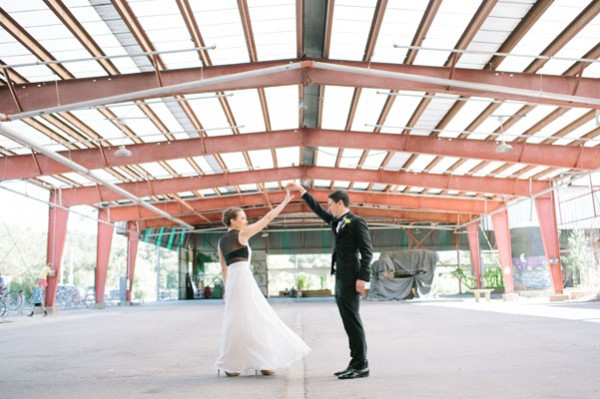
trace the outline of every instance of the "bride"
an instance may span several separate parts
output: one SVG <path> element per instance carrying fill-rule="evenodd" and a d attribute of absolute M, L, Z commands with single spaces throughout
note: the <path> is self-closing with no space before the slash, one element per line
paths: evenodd
<path fill-rule="evenodd" d="M 225 303 L 220 350 L 220 355 L 216 363 L 216 367 L 230 377 L 238 376 L 241 371 L 252 369 L 261 371 L 263 375 L 273 374 L 273 370 L 287 367 L 307 354 L 311 350 L 299 336 L 283 323 L 264 297 L 257 284 L 250 269 L 251 250 L 248 244 L 249 239 L 258 233 L 283 210 L 293 197 L 288 190 L 284 201 L 253 224 L 249 224 L 243 210 L 239 208 L 229 208 L 223 212 L 223 222 L 229 230 L 219 240 L 218 251 L 225 288 Z"/>

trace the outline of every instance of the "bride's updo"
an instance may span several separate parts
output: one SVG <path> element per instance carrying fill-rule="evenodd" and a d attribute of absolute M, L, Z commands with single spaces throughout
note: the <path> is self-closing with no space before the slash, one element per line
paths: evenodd
<path fill-rule="evenodd" d="M 228 208 L 223 212 L 222 219 L 223 224 L 227 227 L 231 227 L 231 220 L 236 219 L 239 213 L 242 209 L 238 207 L 230 207 L 232 208 Z"/>

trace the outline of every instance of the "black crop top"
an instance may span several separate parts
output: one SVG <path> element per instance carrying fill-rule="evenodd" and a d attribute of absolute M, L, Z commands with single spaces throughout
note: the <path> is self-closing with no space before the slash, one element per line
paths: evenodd
<path fill-rule="evenodd" d="M 239 230 L 230 230 L 222 236 L 219 242 L 219 247 L 225 259 L 226 265 L 228 266 L 236 262 L 245 261 L 249 261 L 249 250 L 247 245 L 242 245 L 239 241 Z"/>

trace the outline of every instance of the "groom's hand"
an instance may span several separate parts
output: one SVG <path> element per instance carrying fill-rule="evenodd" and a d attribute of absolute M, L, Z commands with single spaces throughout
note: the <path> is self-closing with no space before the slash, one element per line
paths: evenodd
<path fill-rule="evenodd" d="M 365 299 L 366 297 L 366 291 L 365 286 L 366 282 L 363 280 L 357 280 L 356 283 L 356 292 L 360 293 L 362 298 Z"/>

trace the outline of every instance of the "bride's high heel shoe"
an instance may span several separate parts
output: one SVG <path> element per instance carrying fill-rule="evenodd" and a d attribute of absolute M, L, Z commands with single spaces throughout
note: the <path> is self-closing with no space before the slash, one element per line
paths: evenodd
<path fill-rule="evenodd" d="M 238 372 L 232 372 L 224 371 L 224 373 L 225 373 L 227 377 L 236 377 L 240 375 L 240 373 Z"/>
<path fill-rule="evenodd" d="M 263 369 L 259 371 L 261 372 L 261 374 L 266 376 L 274 374 L 274 371 L 270 370 Z"/>

